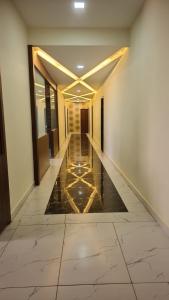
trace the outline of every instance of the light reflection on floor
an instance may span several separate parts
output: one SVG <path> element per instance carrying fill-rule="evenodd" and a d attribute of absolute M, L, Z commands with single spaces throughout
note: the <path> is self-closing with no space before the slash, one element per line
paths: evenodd
<path fill-rule="evenodd" d="M 61 214 L 74 213 L 78 214 L 83 213 L 110 212 L 127 212 L 127 209 L 105 169 L 99 158 L 85 134 L 72 134 L 69 145 L 67 150 L 59 173 L 50 198 L 45 214 Z"/>

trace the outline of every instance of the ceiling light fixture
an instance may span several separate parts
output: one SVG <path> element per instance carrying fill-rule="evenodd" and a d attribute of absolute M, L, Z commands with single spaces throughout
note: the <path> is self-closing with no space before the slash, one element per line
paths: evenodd
<path fill-rule="evenodd" d="M 77 65 L 77 69 L 84 69 L 84 65 Z"/>
<path fill-rule="evenodd" d="M 77 9 L 84 9 L 85 5 L 85 3 L 83 2 L 75 1 L 74 4 L 74 8 Z"/>

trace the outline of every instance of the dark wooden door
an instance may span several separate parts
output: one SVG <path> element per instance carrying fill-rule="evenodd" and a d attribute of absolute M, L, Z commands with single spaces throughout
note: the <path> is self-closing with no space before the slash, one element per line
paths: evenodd
<path fill-rule="evenodd" d="M 89 116 L 88 116 L 89 114 L 88 109 L 81 109 L 81 133 L 88 133 L 89 127 Z"/>
<path fill-rule="evenodd" d="M 93 137 L 93 106 L 92 104 L 91 110 L 91 114 L 92 128 L 92 139 Z"/>
<path fill-rule="evenodd" d="M 104 98 L 102 98 L 101 101 L 101 150 L 104 151 Z"/>
<path fill-rule="evenodd" d="M 6 225 L 10 223 L 11 219 L 10 212 L 10 206 L 9 187 L 8 178 L 7 159 L 6 151 L 5 132 L 4 125 L 3 106 L 2 96 L 1 79 L 0 82 L 0 232 L 4 229 Z"/>

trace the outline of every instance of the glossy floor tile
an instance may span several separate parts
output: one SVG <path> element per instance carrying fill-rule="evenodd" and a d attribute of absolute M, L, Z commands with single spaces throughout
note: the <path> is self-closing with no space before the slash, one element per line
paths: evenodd
<path fill-rule="evenodd" d="M 21 226 L 17 229 L 9 243 L 8 246 L 3 254 L 0 259 L 0 287 L 19 287 L 40 286 L 57 285 L 58 281 L 58 277 L 63 241 L 64 229 L 64 225 L 44 225 L 40 226 Z"/>
<path fill-rule="evenodd" d="M 151 283 L 147 284 L 134 284 L 134 289 L 136 293 L 137 297 L 138 300 L 168 300 L 169 298 L 169 283 L 159 283 L 153 284 L 155 283 Z"/>
<path fill-rule="evenodd" d="M 0 234 L 0 256 L 2 255 L 8 243 L 12 237 L 14 233 L 14 230 L 6 230 Z"/>
<path fill-rule="evenodd" d="M 59 284 L 69 285 L 70 284 L 88 284 L 111 283 L 129 283 L 130 279 L 127 270 L 118 242 L 114 229 L 113 224 L 103 224 L 96 223 L 98 224 L 67 224 L 66 228 L 63 252 L 61 266 Z"/>
<path fill-rule="evenodd" d="M 70 190 L 69 204 L 64 203 L 65 207 L 71 204 L 71 209 L 78 209 L 82 212 L 85 208 L 91 210 L 94 198 L 88 204 L 88 197 L 90 198 L 90 186 L 95 184 L 99 192 L 101 192 L 101 173 L 106 192 L 111 192 L 114 198 L 115 191 L 110 189 L 112 181 L 128 212 L 119 211 L 100 211 L 89 213 L 71 213 L 65 214 L 61 206 L 62 214 L 44 214 L 54 185 L 56 193 L 63 195 L 65 180 L 70 184 L 74 178 L 81 177 L 85 169 L 89 167 L 90 163 L 85 166 L 75 167 L 75 176 L 71 171 L 65 179 L 64 169 L 60 165 L 65 162 L 64 157 L 66 146 L 64 151 L 56 158 L 51 161 L 51 166 L 43 178 L 40 186 L 34 188 L 17 215 L 15 219 L 0 236 L 0 300 L 8 300 L 12 299 L 23 300 L 47 300 L 84 300 L 89 299 L 94 300 L 99 299 L 112 300 L 169 300 L 168 284 L 169 278 L 169 249 L 168 238 L 129 187 L 110 161 L 95 148 L 100 159 L 95 155 L 93 169 L 83 176 L 83 180 L 76 180 Z M 88 148 L 84 147 L 83 151 L 79 150 L 78 160 L 83 153 L 86 160 Z M 71 152 L 71 159 L 77 159 L 77 152 Z M 110 196 L 104 199 L 108 208 L 110 200 Z M 106 169 L 99 167 L 101 161 Z M 54 183 L 59 180 L 60 187 Z M 85 188 L 88 181 L 89 186 Z M 72 198 L 76 200 L 71 202 Z"/>
<path fill-rule="evenodd" d="M 46 214 L 65 214 L 72 213 L 79 214 L 83 213 L 106 212 L 127 212 L 127 209 L 118 192 L 95 151 L 90 143 L 88 137 L 84 134 L 73 134 L 71 137 L 68 148 L 55 184 L 46 210 Z"/>
<path fill-rule="evenodd" d="M 57 300 L 85 300 L 87 299 L 94 300 L 136 300 L 136 299 L 132 286 L 129 284 L 124 284 L 126 285 L 121 284 L 117 285 L 115 284 L 113 285 L 103 285 L 97 286 L 99 285 L 83 286 L 62 287 L 59 287 L 58 292 L 58 296 Z"/>
<path fill-rule="evenodd" d="M 26 215 L 22 216 L 21 220 L 20 221 L 20 225 L 48 225 L 61 224 L 65 223 L 65 215 L 61 214 L 63 215 L 32 215 L 30 216 Z"/>
<path fill-rule="evenodd" d="M 153 282 L 169 282 L 169 238 L 164 233 L 160 227 L 155 223 L 134 223 L 122 224 L 118 223 L 114 224 L 122 249 L 127 265 L 131 278 L 134 283 Z"/>
<path fill-rule="evenodd" d="M 3 300 L 55 300 L 56 298 L 56 287 L 45 287 L 41 288 L 37 287 L 33 287 L 35 288 L 14 288 L 4 289 L 0 289 L 0 299 Z"/>
<path fill-rule="evenodd" d="M 153 220 L 152 216 L 147 212 L 137 211 L 136 212 L 120 213 L 102 213 L 82 214 L 67 214 L 66 217 L 66 223 L 112 223 L 110 222 L 117 223 L 122 222 L 126 223 L 127 222 L 143 222 L 147 221 L 148 222 L 152 222 Z"/>

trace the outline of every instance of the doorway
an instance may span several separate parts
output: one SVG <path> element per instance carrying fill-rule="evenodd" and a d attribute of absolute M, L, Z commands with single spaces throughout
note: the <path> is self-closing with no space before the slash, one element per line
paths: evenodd
<path fill-rule="evenodd" d="M 7 159 L 6 149 L 5 132 L 4 125 L 3 106 L 2 95 L 1 78 L 0 81 L 0 232 L 9 224 L 11 220 L 10 209 L 10 205 L 9 186 L 8 178 Z"/>
<path fill-rule="evenodd" d="M 50 165 L 50 158 L 55 157 L 59 150 L 59 131 L 58 112 L 58 108 L 57 87 L 55 83 L 48 73 L 46 69 L 38 57 L 35 50 L 33 46 L 29 45 L 28 48 L 29 73 L 30 81 L 30 95 L 31 105 L 32 127 L 33 152 L 34 168 L 34 175 L 35 185 L 39 185 L 42 178 L 46 172 Z"/>
<path fill-rule="evenodd" d="M 81 133 L 88 133 L 89 129 L 89 110 L 87 109 L 81 109 Z"/>
<path fill-rule="evenodd" d="M 103 153 L 104 150 L 104 98 L 101 98 L 101 149 Z"/>

